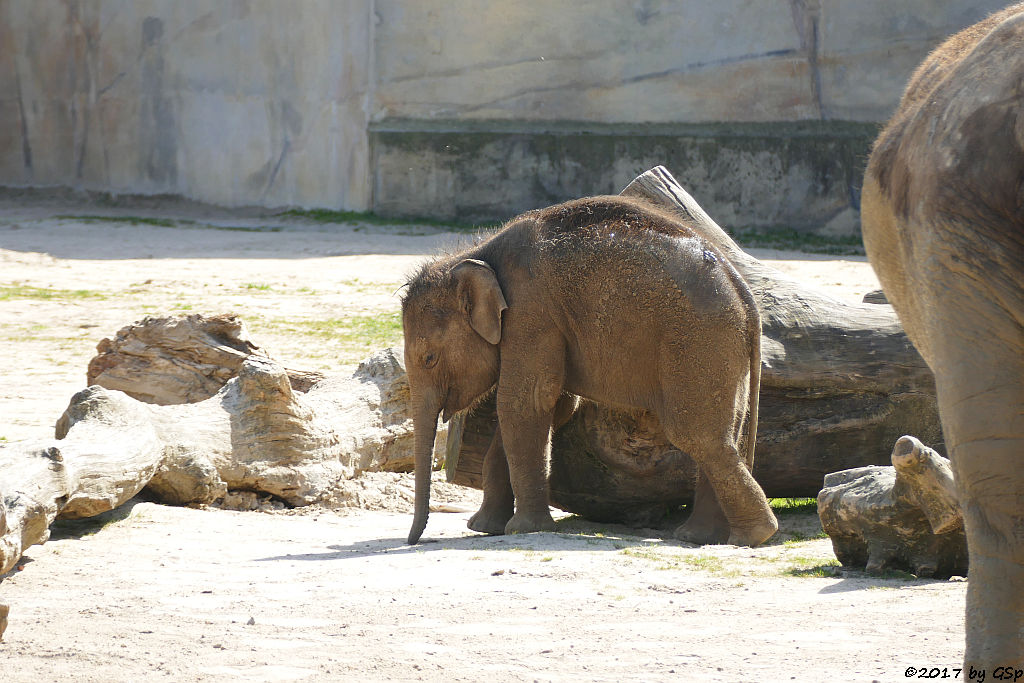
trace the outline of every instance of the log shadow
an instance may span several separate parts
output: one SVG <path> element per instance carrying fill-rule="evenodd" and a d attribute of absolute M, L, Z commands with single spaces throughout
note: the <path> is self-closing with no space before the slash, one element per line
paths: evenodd
<path fill-rule="evenodd" d="M 817 592 L 821 594 L 832 594 L 856 591 L 884 589 L 898 589 L 906 587 L 917 587 L 940 583 L 947 583 L 950 579 L 919 578 L 898 570 L 888 571 L 878 574 L 874 574 L 855 569 L 843 567 L 833 567 L 836 571 L 836 576 L 843 577 L 839 582 L 830 584 Z"/>
<path fill-rule="evenodd" d="M 107 526 L 128 519 L 136 505 L 143 502 L 153 502 L 137 495 L 118 507 L 91 517 L 79 519 L 57 519 L 50 526 L 50 541 L 57 540 L 79 539 L 96 534 Z"/>

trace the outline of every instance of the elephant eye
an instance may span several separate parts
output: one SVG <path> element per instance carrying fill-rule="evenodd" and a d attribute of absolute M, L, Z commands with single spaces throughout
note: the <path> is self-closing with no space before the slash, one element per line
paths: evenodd
<path fill-rule="evenodd" d="M 423 366 L 428 369 L 429 369 L 435 366 L 438 360 L 438 357 L 435 353 L 431 352 L 425 355 L 423 359 Z"/>

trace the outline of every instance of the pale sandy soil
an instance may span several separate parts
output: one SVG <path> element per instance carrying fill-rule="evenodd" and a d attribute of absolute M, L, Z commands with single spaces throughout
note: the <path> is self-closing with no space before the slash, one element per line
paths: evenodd
<path fill-rule="evenodd" d="M 465 530 L 466 512 L 432 514 L 422 546 L 406 547 L 407 498 L 398 495 L 388 511 L 306 511 L 273 514 L 180 509 L 139 502 L 114 512 L 107 525 L 61 523 L 50 543 L 31 548 L 20 568 L 0 582 L 0 601 L 11 605 L 11 623 L 0 646 L 0 681 L 411 680 L 749 681 L 904 680 L 907 667 L 957 667 L 962 658 L 964 583 L 870 578 L 854 573 L 807 576 L 834 559 L 828 539 L 801 540 L 820 531 L 814 515 L 783 515 L 779 538 L 759 549 L 685 547 L 652 533 L 566 521 L 560 533 L 507 538 L 483 538 Z M 403 276 L 425 256 L 460 238 L 430 228 L 330 225 L 181 206 L 114 209 L 6 198 L 0 201 L 0 440 L 46 439 L 72 393 L 85 386 L 85 367 L 99 340 L 147 314 L 237 312 L 248 322 L 254 340 L 291 365 L 345 373 L 377 343 L 334 338 L 317 324 L 360 317 L 393 321 Z M 856 301 L 878 284 L 865 259 L 754 250 L 758 257 L 841 298 Z M 166 228 L 80 218 L 116 214 L 181 218 L 195 222 Z"/>

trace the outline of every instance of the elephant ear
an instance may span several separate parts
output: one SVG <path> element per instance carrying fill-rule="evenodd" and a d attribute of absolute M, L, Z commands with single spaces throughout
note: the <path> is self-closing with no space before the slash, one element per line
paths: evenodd
<path fill-rule="evenodd" d="M 471 327 L 484 339 L 492 344 L 498 344 L 501 337 L 501 313 L 507 309 L 507 304 L 493 270 L 486 262 L 475 259 L 465 259 L 455 266 L 452 271 L 457 283 L 457 295 L 459 304 L 468 316 Z"/>

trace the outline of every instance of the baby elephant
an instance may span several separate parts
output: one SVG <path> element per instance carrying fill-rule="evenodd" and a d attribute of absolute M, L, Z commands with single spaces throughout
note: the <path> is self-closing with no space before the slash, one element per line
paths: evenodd
<path fill-rule="evenodd" d="M 636 200 L 612 196 L 582 199 L 523 214 L 474 248 L 427 263 L 409 282 L 402 303 L 406 366 L 411 390 L 415 437 L 416 503 L 409 543 L 417 542 L 426 525 L 433 444 L 439 412 L 445 421 L 495 389 L 499 425 L 484 461 L 484 503 L 469 523 L 469 528 L 494 535 L 554 529 L 548 506 L 548 457 L 553 421 L 564 421 L 577 396 L 610 406 L 648 410 L 658 417 L 669 440 L 700 466 L 693 513 L 675 533 L 679 539 L 695 543 L 761 544 L 775 533 L 778 524 L 758 483 L 751 477 L 760 373 L 760 317 L 749 288 L 726 259 L 677 218 Z"/>

